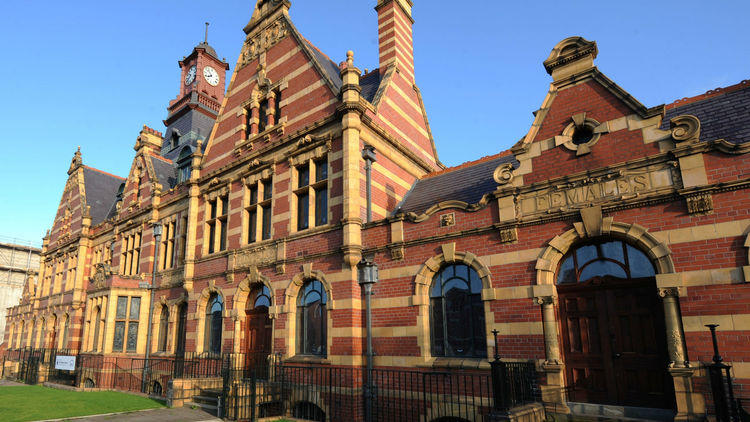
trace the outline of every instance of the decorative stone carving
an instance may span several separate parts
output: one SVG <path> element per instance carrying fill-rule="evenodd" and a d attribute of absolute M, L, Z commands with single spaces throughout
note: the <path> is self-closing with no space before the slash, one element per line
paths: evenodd
<path fill-rule="evenodd" d="M 389 249 L 391 253 L 391 258 L 394 260 L 403 260 L 405 255 L 404 245 L 395 245 L 390 247 L 389 248 Z"/>
<path fill-rule="evenodd" d="M 233 259 L 234 263 L 231 269 L 235 271 L 252 267 L 258 267 L 273 264 L 276 260 L 277 251 L 275 245 L 267 245 L 255 248 L 243 250 L 236 252 Z"/>
<path fill-rule="evenodd" d="M 440 216 L 440 225 L 441 227 L 445 227 L 454 226 L 455 224 L 455 214 L 453 213 L 448 213 Z"/>
<path fill-rule="evenodd" d="M 96 289 L 100 289 L 106 287 L 106 281 L 112 274 L 110 267 L 106 264 L 102 263 L 95 264 L 95 274 L 91 277 L 91 281 Z"/>
<path fill-rule="evenodd" d="M 679 297 L 679 288 L 677 287 L 665 287 L 663 288 L 658 288 L 658 293 L 660 297 L 664 298 L 668 297 L 672 297 L 674 298 Z"/>
<path fill-rule="evenodd" d="M 709 213 L 713 211 L 713 207 L 712 196 L 710 193 L 701 193 L 699 194 L 691 195 L 686 197 L 688 212 L 691 214 L 702 214 Z"/>
<path fill-rule="evenodd" d="M 699 141 L 701 125 L 700 124 L 700 120 L 696 117 L 692 115 L 683 115 L 672 118 L 670 121 L 670 126 L 672 134 L 672 138 L 678 143 L 687 142 L 695 142 Z"/>
<path fill-rule="evenodd" d="M 513 227 L 511 228 L 506 228 L 500 229 L 500 239 L 501 243 L 510 243 L 514 242 L 518 240 L 517 228 Z"/>
<path fill-rule="evenodd" d="M 499 184 L 497 185 L 503 186 L 508 184 L 512 182 L 514 176 L 512 172 L 513 171 L 513 167 L 511 163 L 504 163 L 496 168 L 493 174 L 494 180 Z"/>
<path fill-rule="evenodd" d="M 241 62 L 240 67 L 243 67 L 258 57 L 261 53 L 266 51 L 276 44 L 289 34 L 289 30 L 283 20 L 277 20 L 266 28 L 262 30 L 253 37 L 246 40 L 245 44 L 241 53 Z"/>

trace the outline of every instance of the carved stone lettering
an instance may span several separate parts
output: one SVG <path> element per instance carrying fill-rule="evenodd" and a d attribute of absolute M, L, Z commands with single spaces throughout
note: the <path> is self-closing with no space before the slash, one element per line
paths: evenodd
<path fill-rule="evenodd" d="M 671 173 L 672 163 L 666 163 L 646 169 L 633 171 L 626 170 L 614 172 L 598 177 L 588 177 L 542 190 L 523 194 L 519 198 L 520 207 L 523 214 L 547 213 L 559 211 L 571 211 L 591 206 L 635 197 L 656 190 L 675 185 Z"/>
<path fill-rule="evenodd" d="M 259 267 L 271 264 L 275 262 L 277 253 L 275 245 L 268 245 L 257 248 L 239 251 L 235 255 L 233 270 L 246 269 L 252 267 Z"/>

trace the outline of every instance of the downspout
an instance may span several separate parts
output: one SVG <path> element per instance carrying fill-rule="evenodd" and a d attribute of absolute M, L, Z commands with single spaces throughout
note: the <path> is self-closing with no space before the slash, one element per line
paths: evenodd
<path fill-rule="evenodd" d="M 367 210 L 367 218 L 366 222 L 368 223 L 372 221 L 372 180 L 371 173 L 372 165 L 376 160 L 375 148 L 370 145 L 365 145 L 362 151 L 362 156 L 365 161 L 366 179 Z"/>

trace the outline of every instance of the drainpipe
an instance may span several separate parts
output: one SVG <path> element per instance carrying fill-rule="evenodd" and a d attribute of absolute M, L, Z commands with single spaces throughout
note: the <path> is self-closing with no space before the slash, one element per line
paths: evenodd
<path fill-rule="evenodd" d="M 365 145 L 362 151 L 362 156 L 365 161 L 366 179 L 367 208 L 367 221 L 368 223 L 372 221 L 372 201 L 371 174 L 372 164 L 376 161 L 376 157 L 375 148 L 370 145 Z"/>
<path fill-rule="evenodd" d="M 373 382 L 373 361 L 374 357 L 372 341 L 372 324 L 371 301 L 372 289 L 374 284 L 378 282 L 378 266 L 370 259 L 363 259 L 359 265 L 359 283 L 364 289 L 366 312 L 366 325 L 367 347 L 366 353 L 367 375 L 366 383 L 364 388 L 365 404 L 365 418 L 366 422 L 372 422 L 373 400 L 376 394 Z"/>
<path fill-rule="evenodd" d="M 155 284 L 155 276 L 158 266 L 159 247 L 162 230 L 162 224 L 157 222 L 153 224 L 153 233 L 155 245 L 154 252 L 154 261 L 150 283 L 141 283 L 140 287 L 149 289 L 149 309 L 147 331 L 147 341 L 145 355 L 145 360 L 142 375 L 142 392 L 145 393 L 147 392 L 146 376 L 149 371 L 149 362 L 152 339 L 152 329 L 153 311 Z"/>

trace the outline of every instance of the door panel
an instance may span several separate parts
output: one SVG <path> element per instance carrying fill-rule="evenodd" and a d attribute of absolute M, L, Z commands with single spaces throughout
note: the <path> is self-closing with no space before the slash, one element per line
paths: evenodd
<path fill-rule="evenodd" d="M 272 324 L 267 307 L 261 307 L 251 311 L 246 311 L 246 316 L 245 325 L 246 329 L 245 356 L 245 367 L 248 369 L 264 369 L 268 357 L 272 350 Z"/>
<path fill-rule="evenodd" d="M 562 342 L 568 385 L 573 387 L 570 396 L 571 401 L 650 407 L 674 408 L 673 384 L 667 370 L 667 357 L 663 310 L 657 295 L 654 280 L 650 278 L 629 280 L 615 279 L 597 279 L 574 285 L 558 286 L 559 307 L 562 335 Z"/>

